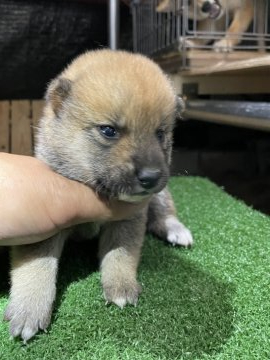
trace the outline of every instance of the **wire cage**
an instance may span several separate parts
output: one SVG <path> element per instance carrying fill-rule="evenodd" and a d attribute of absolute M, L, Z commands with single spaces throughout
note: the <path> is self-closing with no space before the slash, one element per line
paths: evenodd
<path fill-rule="evenodd" d="M 168 55 L 177 55 L 180 60 L 180 69 L 184 70 L 211 65 L 209 61 L 225 60 L 230 61 L 248 59 L 260 56 L 270 50 L 269 7 L 267 0 L 152 0 L 134 0 L 132 4 L 134 51 L 142 53 L 152 57 L 168 57 Z"/>

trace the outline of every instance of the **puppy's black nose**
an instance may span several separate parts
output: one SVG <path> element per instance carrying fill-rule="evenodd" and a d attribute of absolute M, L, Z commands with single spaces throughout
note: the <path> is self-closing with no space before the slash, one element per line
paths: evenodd
<path fill-rule="evenodd" d="M 141 186 L 146 189 L 150 189 L 156 186 L 157 183 L 161 176 L 161 171 L 157 169 L 145 168 L 143 168 L 138 172 L 137 177 L 139 181 Z"/>
<path fill-rule="evenodd" d="M 211 8 L 211 3 L 209 1 L 205 1 L 202 6 L 201 11 L 206 13 L 210 12 Z"/>

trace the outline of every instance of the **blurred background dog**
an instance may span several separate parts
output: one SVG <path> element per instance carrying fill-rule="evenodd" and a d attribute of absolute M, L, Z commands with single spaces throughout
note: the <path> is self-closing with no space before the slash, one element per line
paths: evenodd
<path fill-rule="evenodd" d="M 193 20 L 193 30 L 195 33 L 195 38 L 191 40 L 185 40 L 188 47 L 195 47 L 206 44 L 214 40 L 214 34 L 217 33 L 223 32 L 226 34 L 221 38 L 214 41 L 213 45 L 214 51 L 230 51 L 241 42 L 243 32 L 247 30 L 253 19 L 254 13 L 254 8 L 253 0 L 191 0 L 186 2 L 182 1 L 180 5 L 179 2 L 172 0 L 162 0 L 156 8 L 156 12 L 173 12 L 181 10 L 188 18 Z M 208 40 L 204 39 L 196 38 L 196 31 L 198 34 L 207 32 Z M 213 38 L 211 38 L 211 33 L 213 33 Z"/>

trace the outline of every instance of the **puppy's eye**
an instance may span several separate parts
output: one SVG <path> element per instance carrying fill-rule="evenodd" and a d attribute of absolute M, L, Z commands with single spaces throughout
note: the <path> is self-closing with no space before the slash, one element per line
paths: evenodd
<path fill-rule="evenodd" d="M 108 125 L 101 125 L 103 126 L 99 126 L 99 130 L 101 134 L 102 135 L 106 138 L 113 139 L 117 138 L 119 134 L 118 134 L 117 130 L 113 127 Z"/>
<path fill-rule="evenodd" d="M 163 142 L 165 137 L 165 131 L 162 129 L 158 129 L 156 132 L 157 140 L 158 138 L 159 142 Z"/>

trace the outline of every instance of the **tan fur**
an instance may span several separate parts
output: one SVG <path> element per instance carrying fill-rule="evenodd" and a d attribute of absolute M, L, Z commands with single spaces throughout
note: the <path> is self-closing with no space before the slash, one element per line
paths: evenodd
<path fill-rule="evenodd" d="M 133 202 L 149 198 L 150 205 L 124 221 L 88 224 L 71 228 L 39 244 L 16 247 L 12 249 L 11 293 L 5 317 L 10 323 L 11 336 L 21 336 L 25 342 L 36 334 L 39 329 L 46 329 L 50 322 L 52 307 L 55 298 L 58 263 L 64 244 L 70 233 L 78 231 L 85 234 L 89 239 L 100 233 L 99 252 L 102 285 L 104 296 L 107 302 L 112 302 L 121 307 L 127 304 L 136 305 L 141 288 L 137 281 L 136 276 L 141 250 L 146 229 L 174 244 L 187 246 L 192 244 L 192 237 L 189 231 L 177 220 L 174 205 L 166 186 L 171 153 L 173 124 L 177 105 L 181 107 L 182 103 L 178 101 L 170 83 L 158 66 L 145 57 L 124 52 L 114 52 L 107 50 L 89 52 L 79 57 L 50 84 L 46 96 L 46 104 L 37 139 L 36 156 L 44 161 L 56 171 L 69 178 L 82 182 L 91 187 L 102 196 L 121 199 Z M 113 138 L 104 135 L 104 126 L 116 129 L 116 134 Z"/>
<path fill-rule="evenodd" d="M 241 42 L 242 35 L 248 28 L 253 19 L 254 13 L 254 7 L 253 0 L 219 0 L 218 2 L 215 0 L 191 0 L 187 10 L 187 14 L 188 18 L 193 19 L 197 22 L 197 31 L 206 33 L 209 35 L 220 32 L 225 32 L 225 36 L 214 42 L 213 47 L 215 51 L 230 51 Z M 175 11 L 176 4 L 175 0 L 162 0 L 159 4 L 156 9 L 159 12 Z M 217 16 L 211 19 L 209 13 L 202 11 L 202 8 L 205 3 L 209 3 L 219 7 L 219 12 Z M 180 39 L 180 41 L 187 41 L 185 45 L 190 47 L 201 46 L 208 43 L 210 40 L 195 38 L 186 40 Z M 230 25 L 226 29 L 226 17 L 231 19 Z"/>

